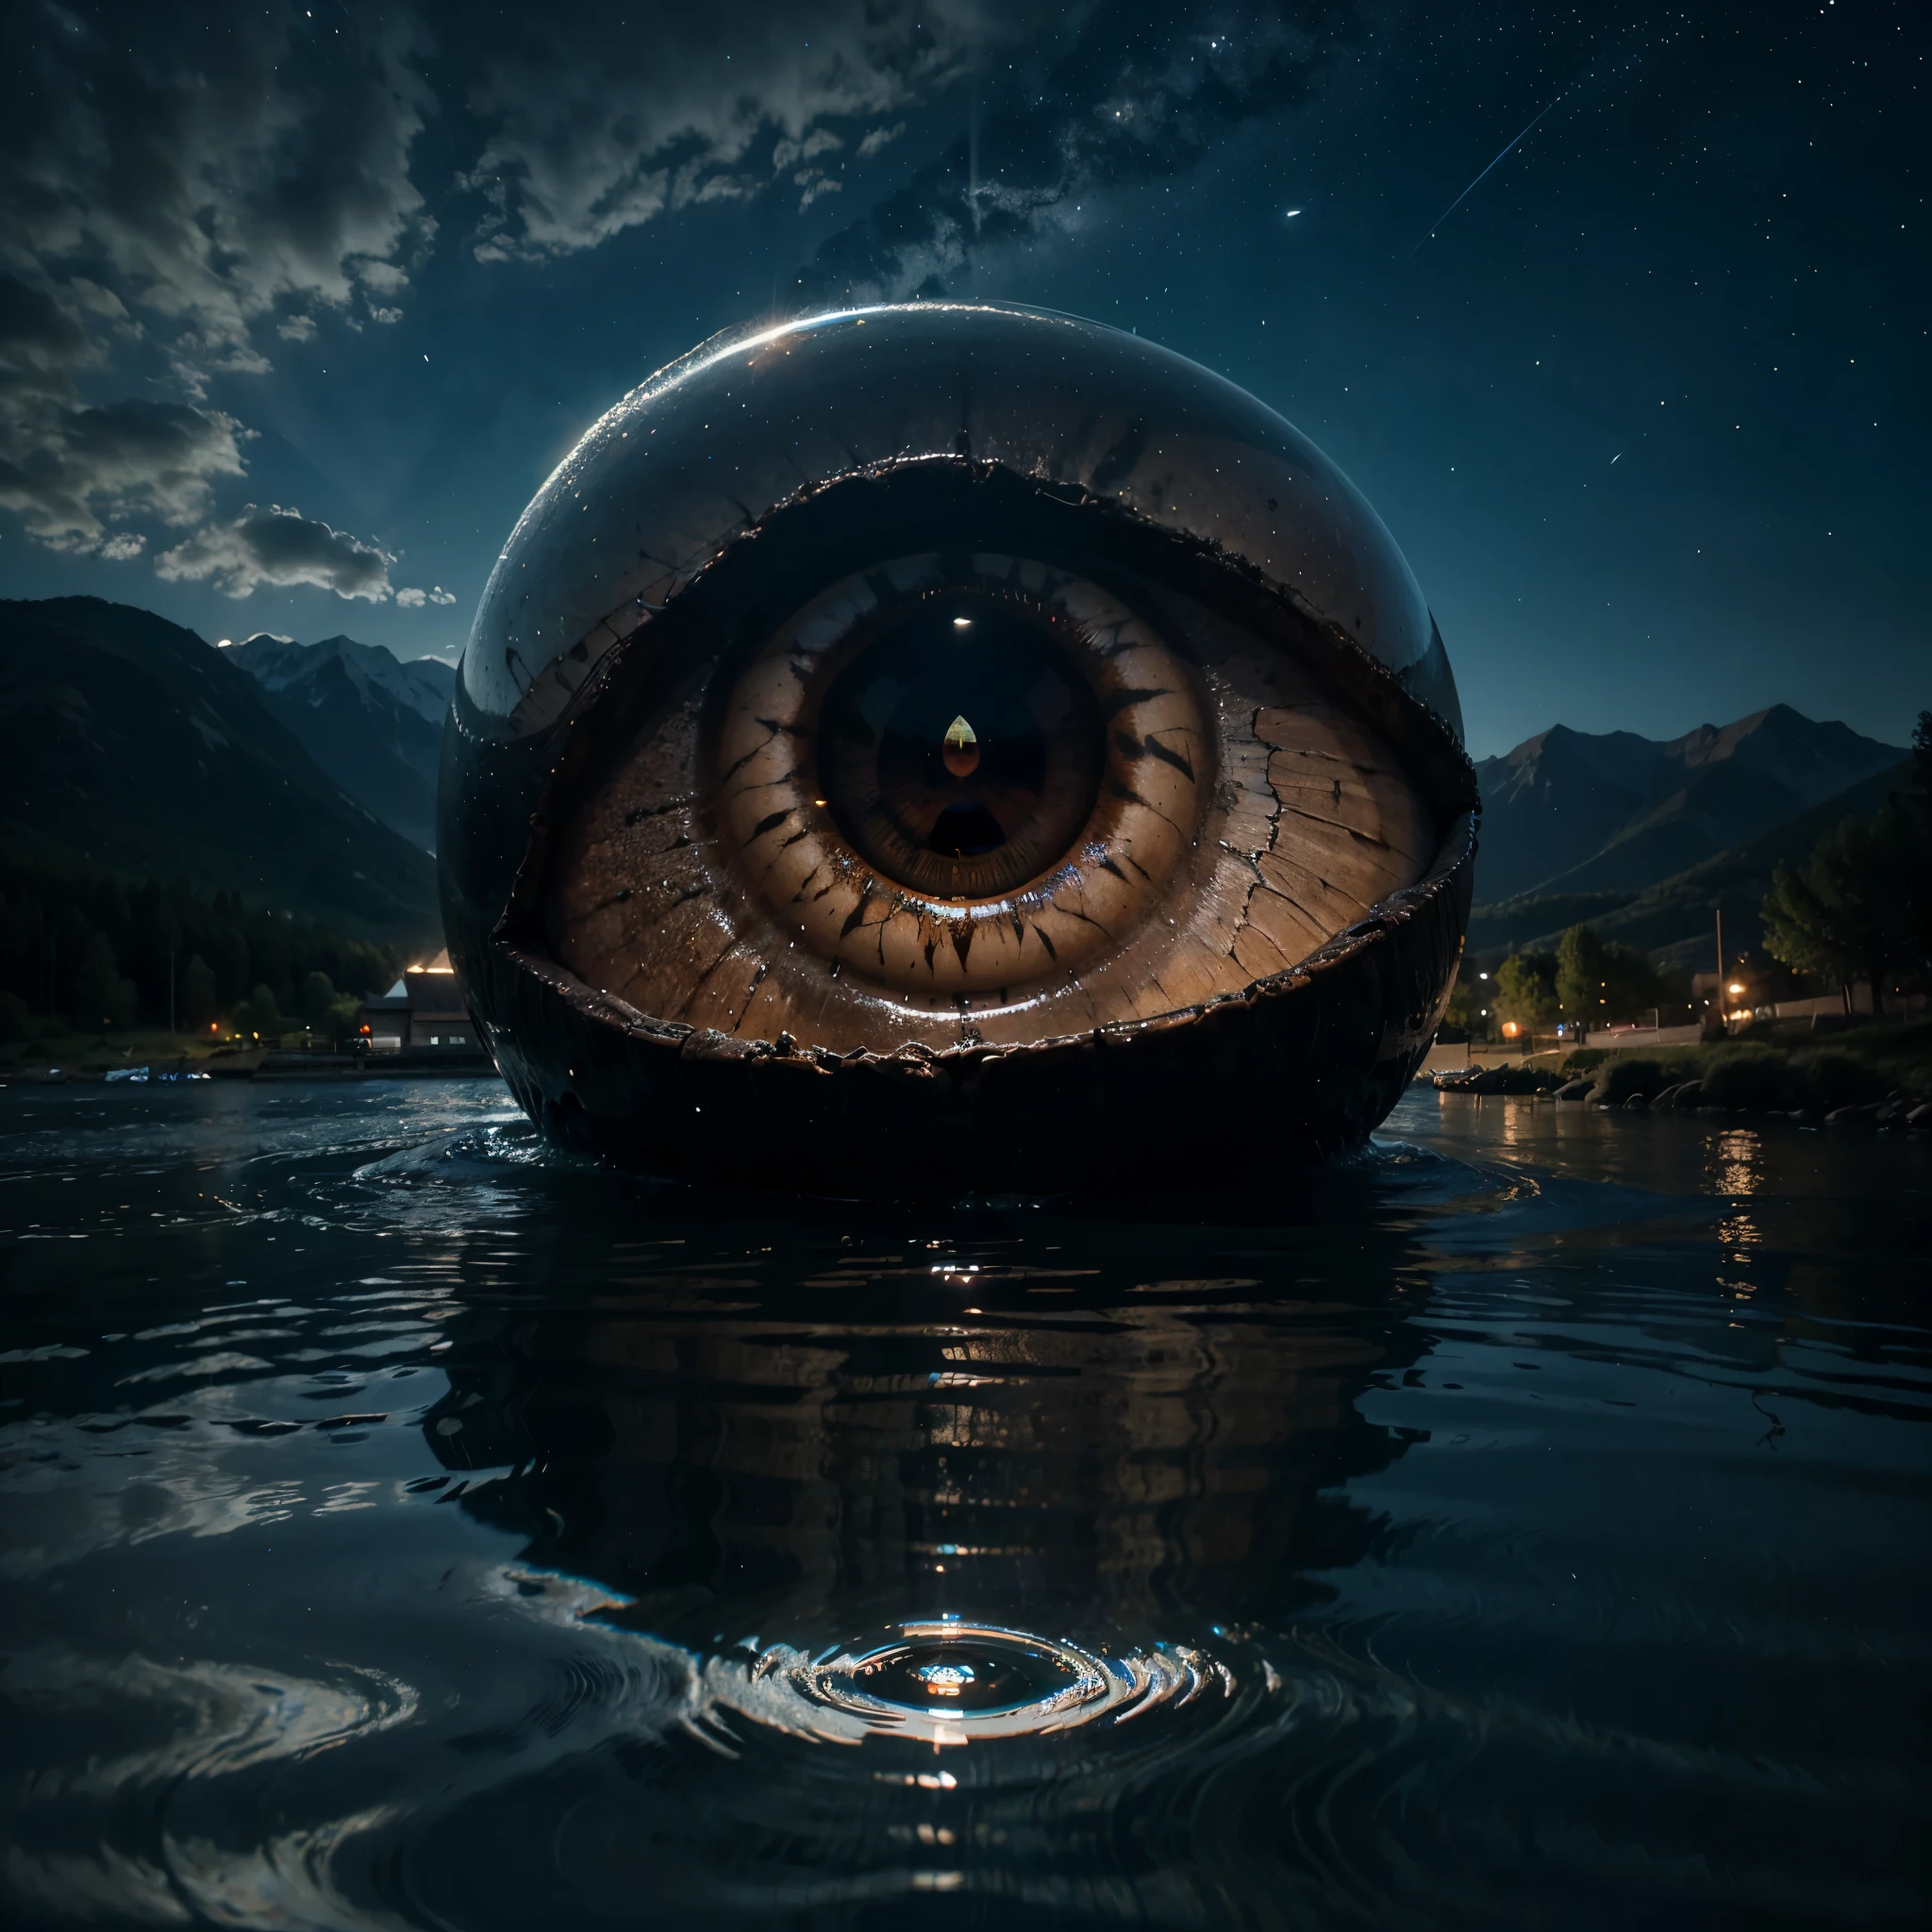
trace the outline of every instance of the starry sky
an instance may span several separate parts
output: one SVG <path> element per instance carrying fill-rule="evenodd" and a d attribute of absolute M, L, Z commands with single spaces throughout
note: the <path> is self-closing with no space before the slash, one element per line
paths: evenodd
<path fill-rule="evenodd" d="M 1928 412 L 1927 15 L 1912 3 L 1722 7 L 1084 4 L 889 0 L 566 7 L 16 3 L 0 33 L 0 595 L 93 593 L 153 608 L 211 638 L 347 633 L 407 656 L 457 655 L 499 545 L 529 496 L 591 420 L 652 370 L 723 327 L 861 300 L 977 295 L 1064 309 L 1139 330 L 1230 376 L 1287 415 L 1354 476 L 1407 551 L 1447 640 L 1478 757 L 1556 724 L 1667 737 L 1781 701 L 1898 743 L 1932 693 L 1924 570 Z"/>

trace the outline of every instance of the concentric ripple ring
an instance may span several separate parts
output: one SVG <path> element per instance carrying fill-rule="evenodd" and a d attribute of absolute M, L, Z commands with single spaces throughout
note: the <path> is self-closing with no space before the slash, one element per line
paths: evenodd
<path fill-rule="evenodd" d="M 934 1746 L 1037 1737 L 1102 1721 L 1121 1722 L 1159 1705 L 1184 1706 L 1208 1687 L 1230 1695 L 1234 1685 L 1225 1666 L 1184 1646 L 1159 1646 L 1108 1657 L 1068 1641 L 949 1616 L 891 1626 L 882 1641 L 813 1657 L 782 1644 L 760 1653 L 743 1683 L 716 1700 L 750 1717 L 790 1731 L 857 1743 L 867 1736 L 890 1736 Z"/>

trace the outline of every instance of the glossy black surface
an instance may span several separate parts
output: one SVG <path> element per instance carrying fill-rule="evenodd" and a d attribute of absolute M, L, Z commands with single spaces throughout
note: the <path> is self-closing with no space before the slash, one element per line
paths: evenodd
<path fill-rule="evenodd" d="M 1918 1924 L 1924 1907 L 1932 1383 L 1923 1273 L 1932 1149 L 1905 1137 L 1408 1095 L 1367 1158 L 1261 1191 L 1085 1216 L 1055 1204 L 859 1211 L 666 1191 L 546 1153 L 497 1088 L 379 1086 L 0 1091 L 0 1918 L 10 1925 L 956 1925 L 1788 1927 Z"/>
<path fill-rule="evenodd" d="M 726 546 L 802 492 L 826 481 L 936 457 L 971 460 L 1131 511 L 1151 525 L 1244 559 L 1314 620 L 1345 634 L 1461 731 L 1454 687 L 1422 592 L 1386 528 L 1340 469 L 1287 421 L 1229 381 L 1171 351 L 1102 324 L 1005 305 L 923 302 L 839 311 L 718 337 L 650 377 L 592 426 L 524 512 L 490 580 L 461 671 L 461 686 L 478 711 L 516 737 L 544 729 L 606 650 L 661 609 Z"/>

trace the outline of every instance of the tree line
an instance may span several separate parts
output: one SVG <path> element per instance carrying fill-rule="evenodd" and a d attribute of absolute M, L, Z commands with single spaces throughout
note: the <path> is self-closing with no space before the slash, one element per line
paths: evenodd
<path fill-rule="evenodd" d="M 1761 907 L 1765 951 L 1777 964 L 1838 991 L 1863 980 L 1873 988 L 1874 1010 L 1882 1010 L 1889 989 L 1932 986 L 1932 711 L 1921 712 L 1914 733 L 1911 779 L 1870 818 L 1848 816 L 1824 836 L 1798 867 L 1777 866 Z M 1687 973 L 1657 963 L 1639 948 L 1604 939 L 1587 924 L 1567 930 L 1557 948 L 1518 952 L 1506 958 L 1486 985 L 1464 974 L 1452 998 L 1447 1020 L 1474 1034 L 1511 1023 L 1531 1035 L 1561 1025 L 1580 1030 L 1650 1018 L 1670 1025 L 1698 1017 Z"/>
<path fill-rule="evenodd" d="M 1452 998 L 1448 1020 L 1471 1032 L 1501 1031 L 1506 1022 L 1532 1034 L 1563 1026 L 1580 1031 L 1654 1016 L 1663 1025 L 1684 1024 L 1695 1013 L 1690 977 L 1681 968 L 1657 964 L 1640 948 L 1603 939 L 1592 927 L 1581 924 L 1566 931 L 1556 948 L 1523 951 L 1507 957 L 1488 983 L 1472 985 L 1466 973 Z"/>
<path fill-rule="evenodd" d="M 334 1032 L 360 998 L 392 984 L 403 963 L 396 948 L 347 936 L 316 922 L 249 905 L 226 891 L 205 896 L 184 882 L 127 885 L 108 875 L 59 873 L 0 852 L 0 1039 L 25 1039 L 48 1023 L 101 1033 L 141 1025 L 203 1032 L 225 1019 L 237 1030 L 273 1035 L 300 1021 Z"/>
<path fill-rule="evenodd" d="M 1779 866 L 1762 907 L 1766 950 L 1791 968 L 1844 985 L 1862 978 L 1873 988 L 1874 1011 L 1882 1011 L 1888 987 L 1901 983 L 1917 988 L 1932 982 L 1932 711 L 1921 712 L 1913 736 L 1911 786 L 1890 795 L 1873 818 L 1847 817 L 1824 837 L 1797 870 Z"/>

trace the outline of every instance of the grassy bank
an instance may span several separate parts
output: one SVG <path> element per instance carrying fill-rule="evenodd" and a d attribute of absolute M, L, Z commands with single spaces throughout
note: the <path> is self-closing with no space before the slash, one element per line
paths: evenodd
<path fill-rule="evenodd" d="M 1876 1024 L 1821 1038 L 1738 1040 L 1707 1045 L 1630 1053 L 1585 1049 L 1573 1052 L 1562 1064 L 1568 1076 L 1594 1075 L 1601 1084 L 1598 1097 L 1615 1102 L 1639 1092 L 1654 1095 L 1672 1084 L 1697 1078 L 1705 1082 L 1705 1104 L 1789 1109 L 1861 1104 L 1901 1093 L 1932 1098 L 1932 1021 L 1902 1025 Z"/>
<path fill-rule="evenodd" d="M 1828 1110 L 1907 1096 L 1914 1100 L 1932 1100 L 1932 1021 L 1906 1024 L 1874 1024 L 1819 1038 L 1804 1033 L 1644 1051 L 1577 1049 L 1561 1058 L 1485 1077 L 1488 1091 L 1546 1092 L 1583 1078 L 1597 1083 L 1592 1099 L 1618 1106 L 1640 1094 L 1649 1100 L 1690 1080 L 1703 1083 L 1694 1105 L 1769 1111 Z"/>
<path fill-rule="evenodd" d="M 113 1069 L 139 1066 L 201 1066 L 214 1058 L 234 1053 L 234 1043 L 201 1034 L 172 1033 L 163 1028 L 136 1028 L 105 1036 L 42 1030 L 33 1041 L 0 1043 L 0 1080 L 12 1075 L 42 1075 L 54 1068 L 72 1077 L 97 1077 Z M 302 1037 L 298 1032 L 290 1037 L 290 1045 L 300 1045 Z"/>

